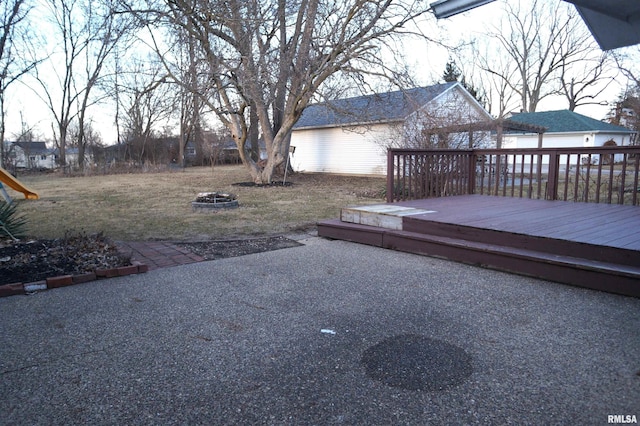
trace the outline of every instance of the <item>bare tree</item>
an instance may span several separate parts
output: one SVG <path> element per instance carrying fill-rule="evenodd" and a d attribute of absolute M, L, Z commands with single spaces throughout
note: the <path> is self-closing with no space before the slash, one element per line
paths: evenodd
<path fill-rule="evenodd" d="M 640 87 L 640 67 L 637 66 L 640 58 L 640 47 L 635 47 L 620 51 L 614 52 L 613 59 L 615 60 L 617 69 L 628 79 L 629 83 L 628 85 L 633 89 Z"/>
<path fill-rule="evenodd" d="M 92 99 L 93 92 L 104 77 L 102 72 L 106 61 L 112 54 L 120 43 L 127 44 L 127 38 L 134 27 L 132 17 L 126 14 L 116 13 L 116 2 L 112 0 L 103 0 L 99 3 L 88 1 L 84 6 L 84 15 L 86 22 L 86 30 L 92 35 L 84 50 L 84 83 L 78 87 L 78 127 L 79 131 L 77 140 L 78 156 L 78 165 L 81 170 L 84 168 L 85 148 L 93 142 L 85 139 L 85 129 L 91 129 L 91 125 L 87 121 L 87 110 L 92 103 L 99 102 L 100 99 Z"/>
<path fill-rule="evenodd" d="M 627 84 L 617 99 L 611 103 L 611 108 L 606 119 L 613 124 L 623 126 L 638 131 L 640 130 L 640 70 L 638 67 L 638 57 L 640 54 L 640 48 L 635 47 L 621 52 L 616 52 L 614 58 L 619 70 L 627 79 Z M 634 143 L 638 143 L 638 139 L 636 134 Z"/>
<path fill-rule="evenodd" d="M 174 90 L 175 86 L 166 81 L 162 66 L 155 61 L 153 57 L 147 57 L 141 58 L 132 56 L 124 59 L 126 66 L 120 64 L 120 57 L 115 63 L 115 70 L 112 74 L 111 91 L 115 101 L 118 112 L 117 116 L 118 138 L 119 143 L 129 144 L 136 143 L 135 160 L 139 162 L 144 161 L 147 146 L 154 137 L 161 133 L 159 127 L 167 121 L 175 110 L 176 94 Z M 129 155 L 135 155 L 130 150 Z"/>
<path fill-rule="evenodd" d="M 396 77 L 385 64 L 386 57 L 382 53 L 418 19 L 427 13 L 427 6 L 416 0 L 370 2 L 357 0 L 332 1 L 312 0 L 209 0 L 173 0 L 167 2 L 163 16 L 165 23 L 182 28 L 197 42 L 199 56 L 206 66 L 207 86 L 215 90 L 207 91 L 202 100 L 218 117 L 230 131 L 243 161 L 256 184 L 270 182 L 275 168 L 283 163 L 288 153 L 291 129 L 313 97 L 319 93 L 324 83 L 337 74 L 362 74 L 368 72 L 376 75 Z M 257 129 L 266 147 L 266 161 L 258 161 L 250 155 L 249 144 L 257 144 Z"/>
<path fill-rule="evenodd" d="M 458 91 L 454 91 L 444 98 L 440 99 L 432 105 L 418 109 L 412 117 L 396 127 L 395 132 L 403 136 L 396 139 L 401 142 L 389 143 L 386 137 L 379 143 L 386 148 L 390 146 L 417 149 L 450 149 L 487 148 L 491 142 L 490 131 L 478 129 L 474 125 L 487 121 L 486 113 L 481 112 L 481 106 L 472 106 L 464 95 Z"/>
<path fill-rule="evenodd" d="M 474 60 L 492 83 L 484 86 L 493 86 L 493 96 L 499 98 L 492 104 L 500 116 L 507 112 L 512 94 L 517 96 L 520 111 L 535 112 L 542 100 L 553 95 L 563 95 L 567 100 L 571 110 L 582 104 L 597 103 L 596 99 L 612 79 L 611 62 L 608 55 L 602 54 L 574 8 L 562 2 L 546 0 L 533 0 L 527 5 L 515 2 L 505 2 L 505 19 L 487 35 L 486 45 L 474 51 Z"/>
<path fill-rule="evenodd" d="M 180 54 L 179 59 L 182 63 L 179 69 L 179 78 L 182 83 L 178 93 L 178 102 L 180 106 L 179 145 L 179 163 L 183 168 L 185 164 L 185 150 L 187 145 L 190 141 L 198 152 L 198 157 L 202 158 L 202 149 L 203 131 L 202 127 L 204 108 L 203 98 L 208 89 L 205 79 L 199 77 L 200 70 L 197 41 L 191 37 L 193 21 L 185 19 L 186 30 L 182 27 L 175 28 Z"/>
<path fill-rule="evenodd" d="M 38 61 L 30 58 L 31 48 L 31 35 L 28 28 L 27 16 L 30 8 L 26 0 L 7 0 L 0 4 L 0 127 L 0 167 L 5 159 L 5 151 L 4 140 L 6 128 L 5 118 L 6 114 L 5 95 L 9 87 L 25 74 L 32 70 Z"/>
<path fill-rule="evenodd" d="M 114 52 L 116 45 L 121 42 L 131 28 L 131 20 L 129 16 L 115 12 L 115 3 L 110 0 L 95 2 L 88 0 L 47 0 L 54 33 L 54 50 L 45 70 L 38 66 L 36 78 L 42 90 L 38 93 L 45 102 L 54 117 L 54 138 L 59 151 L 59 163 L 64 166 L 66 162 L 66 147 L 68 140 L 68 129 L 74 119 L 79 120 L 79 167 L 83 165 L 84 144 L 82 131 L 87 120 L 87 109 L 99 100 L 92 97 L 94 89 L 98 86 L 106 59 Z M 53 82 L 50 72 L 54 70 Z"/>
<path fill-rule="evenodd" d="M 213 129 L 205 132 L 202 149 L 203 153 L 204 161 L 210 163 L 212 169 L 218 162 L 233 162 L 232 154 L 225 155 L 225 143 L 231 140 L 231 138 L 226 127 L 221 127 L 223 128 Z"/>
<path fill-rule="evenodd" d="M 627 86 L 635 88 L 640 86 L 640 67 L 638 67 L 638 61 L 640 57 L 640 46 L 633 51 L 628 52 L 627 54 L 623 56 L 619 55 L 615 57 L 618 68 L 625 77 L 627 78 L 628 82 Z"/>
<path fill-rule="evenodd" d="M 55 122 L 52 126 L 55 144 L 58 149 L 58 163 L 64 166 L 66 162 L 66 146 L 68 129 L 76 113 L 74 109 L 78 94 L 74 92 L 74 85 L 75 67 L 87 42 L 86 38 L 81 29 L 76 27 L 81 25 L 76 19 L 76 0 L 49 0 L 48 4 L 56 34 L 56 40 L 60 45 L 62 51 L 56 51 L 53 60 L 62 62 L 60 66 L 53 66 L 47 63 L 48 67 L 44 70 L 40 67 L 36 68 L 36 79 L 43 91 L 42 98 L 53 115 Z M 53 68 L 59 92 L 59 94 L 50 82 L 49 74 Z"/>
<path fill-rule="evenodd" d="M 512 81 L 516 80 L 517 69 L 512 60 L 502 55 L 498 55 L 494 56 L 493 47 L 481 42 L 476 42 L 470 45 L 473 47 L 470 57 L 473 58 L 467 62 L 467 67 L 474 70 L 485 91 L 485 98 L 488 110 L 492 112 L 497 118 L 502 118 L 514 109 L 518 108 L 520 101 L 517 94 L 512 88 Z M 462 63 L 466 63 L 463 58 Z"/>
<path fill-rule="evenodd" d="M 20 125 L 21 123 L 20 131 L 13 134 L 14 141 L 19 142 L 34 142 L 38 140 L 42 140 L 41 136 L 37 134 L 35 127 L 31 125 L 26 121 L 22 112 L 20 114 Z"/>
<path fill-rule="evenodd" d="M 91 156 L 96 148 L 102 148 L 104 144 L 100 133 L 93 127 L 93 123 L 90 121 L 83 121 L 83 128 L 80 128 L 80 120 L 74 120 L 69 127 L 68 131 L 69 133 L 69 146 L 76 148 L 80 151 L 81 148 L 84 154 L 87 157 Z M 80 160 L 78 157 L 78 167 L 80 164 Z M 83 170 L 84 166 L 79 168 Z M 82 160 L 85 162 L 86 158 Z"/>
<path fill-rule="evenodd" d="M 592 40 L 583 51 L 582 55 L 578 54 L 572 59 L 563 56 L 559 74 L 560 92 L 568 102 L 568 109 L 574 111 L 577 107 L 585 105 L 606 105 L 607 101 L 599 99 L 615 79 L 617 72 L 612 54 L 608 52 L 600 52 Z"/>

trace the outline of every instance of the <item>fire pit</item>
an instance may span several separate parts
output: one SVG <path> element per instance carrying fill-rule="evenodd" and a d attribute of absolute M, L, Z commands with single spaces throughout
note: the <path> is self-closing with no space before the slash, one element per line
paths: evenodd
<path fill-rule="evenodd" d="M 193 211 L 204 210 L 209 211 L 228 208 L 235 208 L 239 206 L 237 198 L 234 194 L 218 192 L 205 192 L 197 194 L 197 195 L 195 200 L 191 202 Z"/>

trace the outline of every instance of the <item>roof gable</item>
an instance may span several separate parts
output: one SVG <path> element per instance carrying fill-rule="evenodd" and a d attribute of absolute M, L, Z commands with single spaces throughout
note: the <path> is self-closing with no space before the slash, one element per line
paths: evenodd
<path fill-rule="evenodd" d="M 556 111 L 551 111 L 515 114 L 509 119 L 513 121 L 547 128 L 547 133 L 593 132 L 616 133 L 633 133 L 633 131 L 623 127 L 600 121 L 584 115 L 579 114 L 569 110 L 560 110 Z"/>
<path fill-rule="evenodd" d="M 46 146 L 46 143 L 44 142 L 28 141 L 30 142 L 14 142 L 11 144 L 21 148 L 25 153 L 36 154 L 47 154 L 51 152 Z"/>
<path fill-rule="evenodd" d="M 348 125 L 367 124 L 398 121 L 403 121 L 409 116 L 459 83 L 451 82 L 452 83 L 439 84 L 431 86 L 356 97 L 332 101 L 325 103 L 309 105 L 304 111 L 301 117 L 293 129 L 307 128 L 330 127 Z"/>

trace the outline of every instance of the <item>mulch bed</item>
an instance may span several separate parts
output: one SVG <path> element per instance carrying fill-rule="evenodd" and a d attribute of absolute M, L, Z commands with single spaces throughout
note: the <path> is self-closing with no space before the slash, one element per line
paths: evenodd
<path fill-rule="evenodd" d="M 24 242 L 0 241 L 0 285 L 21 282 L 34 282 L 61 275 L 75 275 L 102 269 L 116 268 L 122 266 L 127 266 L 131 264 L 131 259 L 119 252 L 115 245 L 101 234 L 95 235 L 88 235 L 80 234 L 59 239 L 47 240 L 33 240 Z"/>
<path fill-rule="evenodd" d="M 35 240 L 24 242 L 0 241 L 0 285 L 20 282 L 24 283 L 40 281 L 52 277 L 64 275 L 75 275 L 102 269 L 110 269 L 132 264 L 130 256 L 123 255 L 111 241 L 101 235 L 79 235 L 52 240 Z M 299 242 L 280 236 L 221 241 L 192 242 L 176 244 L 208 260 L 239 256 L 299 246 Z"/>
<path fill-rule="evenodd" d="M 293 182 L 291 182 L 287 181 L 283 183 L 282 181 L 273 181 L 270 183 L 261 184 L 257 184 L 254 182 L 240 182 L 231 184 L 234 186 L 247 187 L 273 188 L 271 187 L 288 187 L 293 185 Z"/>

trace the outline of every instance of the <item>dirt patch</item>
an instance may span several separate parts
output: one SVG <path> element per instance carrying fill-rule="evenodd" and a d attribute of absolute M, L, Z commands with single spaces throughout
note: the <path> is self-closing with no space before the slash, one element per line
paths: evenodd
<path fill-rule="evenodd" d="M 234 257 L 263 252 L 300 246 L 301 244 L 295 241 L 282 236 L 275 237 L 255 238 L 248 239 L 182 243 L 175 244 L 180 247 L 184 248 L 202 257 L 206 260 L 212 260 L 230 257 Z"/>

